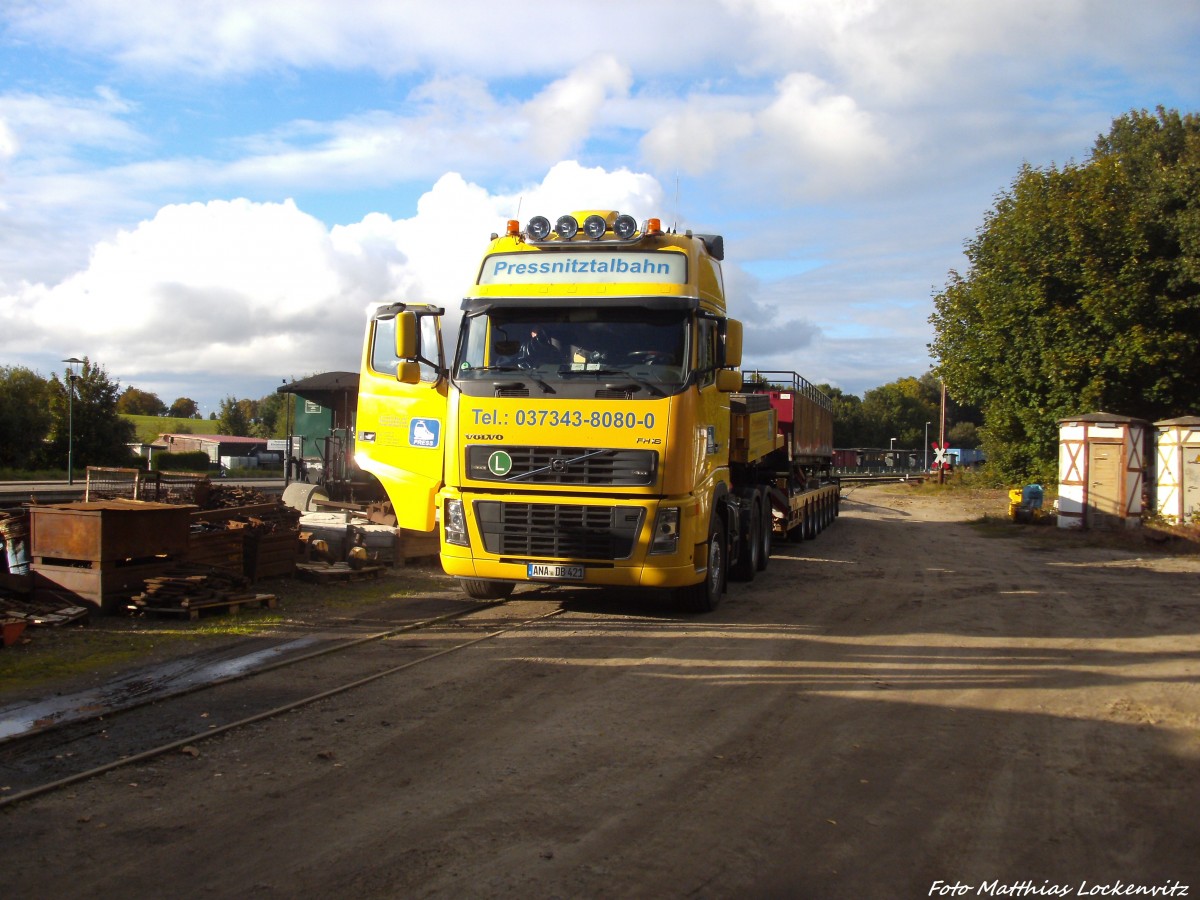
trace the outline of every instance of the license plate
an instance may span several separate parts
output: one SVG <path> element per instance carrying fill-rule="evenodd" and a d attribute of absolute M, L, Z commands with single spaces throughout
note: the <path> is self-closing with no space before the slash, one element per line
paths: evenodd
<path fill-rule="evenodd" d="M 527 577 L 531 579 L 573 581 L 583 581 L 585 576 L 584 566 L 574 565 L 532 564 L 527 564 Z"/>

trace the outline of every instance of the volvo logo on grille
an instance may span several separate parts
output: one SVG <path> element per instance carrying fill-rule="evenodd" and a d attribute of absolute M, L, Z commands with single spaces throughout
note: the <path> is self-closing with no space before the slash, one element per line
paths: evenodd
<path fill-rule="evenodd" d="M 568 466 L 568 462 L 565 458 L 557 457 L 551 460 L 550 465 L 551 470 L 556 473 L 563 473 L 567 471 Z"/>

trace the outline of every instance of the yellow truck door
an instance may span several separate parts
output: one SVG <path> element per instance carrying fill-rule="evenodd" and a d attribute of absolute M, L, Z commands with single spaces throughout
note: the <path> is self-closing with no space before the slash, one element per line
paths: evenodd
<path fill-rule="evenodd" d="M 436 526 L 435 496 L 443 482 L 446 433 L 447 387 L 440 329 L 441 308 L 409 304 L 394 304 L 378 309 L 368 324 L 361 370 L 357 419 L 356 460 L 360 468 L 377 476 L 391 500 L 400 527 L 429 532 Z"/>

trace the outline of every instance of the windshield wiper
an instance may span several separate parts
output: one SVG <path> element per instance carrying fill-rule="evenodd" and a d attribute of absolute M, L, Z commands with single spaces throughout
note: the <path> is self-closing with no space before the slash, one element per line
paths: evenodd
<path fill-rule="evenodd" d="M 489 365 L 474 367 L 462 371 L 464 375 L 468 373 L 495 373 L 516 374 L 533 381 L 541 387 L 544 393 L 557 393 L 536 371 L 525 367 L 514 365 Z M 493 386 L 498 388 L 509 385 L 501 385 L 497 379 L 493 379 Z M 519 387 L 520 383 L 511 386 Z"/>
<path fill-rule="evenodd" d="M 611 390 L 623 390 L 631 392 L 644 388 L 653 394 L 659 396 L 666 396 L 665 392 L 656 384 L 632 374 L 625 369 L 611 368 L 588 370 L 563 370 L 558 373 L 560 377 L 584 375 L 608 378 L 620 376 L 630 379 L 633 383 L 625 385 L 614 384 L 605 386 Z"/>

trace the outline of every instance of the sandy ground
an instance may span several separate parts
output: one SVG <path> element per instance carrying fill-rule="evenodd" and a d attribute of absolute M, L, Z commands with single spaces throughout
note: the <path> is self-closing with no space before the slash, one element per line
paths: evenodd
<path fill-rule="evenodd" d="M 1168 896 L 1200 896 L 1200 560 L 1041 529 L 966 525 L 984 513 L 1002 514 L 1000 501 L 932 497 L 888 487 L 850 490 L 838 522 L 812 542 L 778 545 L 770 567 L 751 584 L 734 584 L 718 612 L 694 617 L 637 596 L 559 589 L 520 595 L 531 616 L 566 603 L 566 613 L 288 715 L 202 744 L 199 752 L 160 758 L 0 811 L 0 854 L 6 885 L 22 897 L 724 897 L 1129 896 L 1134 887 Z M 420 639 L 429 648 L 451 639 L 449 629 Z"/>

